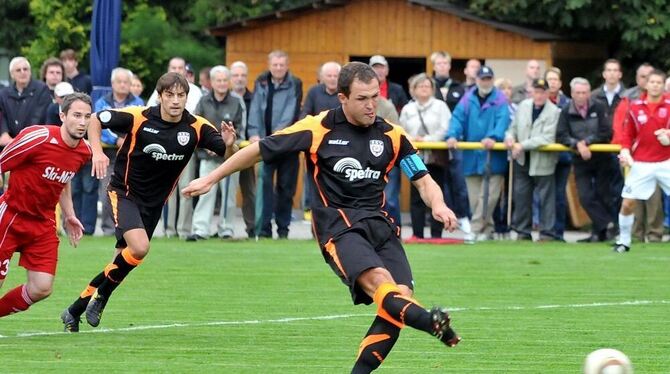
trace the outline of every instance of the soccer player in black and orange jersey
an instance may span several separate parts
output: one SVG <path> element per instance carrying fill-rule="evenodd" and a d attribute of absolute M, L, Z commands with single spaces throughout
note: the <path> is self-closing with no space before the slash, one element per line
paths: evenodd
<path fill-rule="evenodd" d="M 185 78 L 178 73 L 166 73 L 158 80 L 156 88 L 159 96 L 159 105 L 154 107 L 129 107 L 117 110 L 103 110 L 92 117 L 88 133 L 93 153 L 93 174 L 99 178 L 104 178 L 109 160 L 103 153 L 100 141 L 101 127 L 125 134 L 125 140 L 118 152 L 115 167 L 108 188 L 108 197 L 111 203 L 116 229 L 116 251 L 112 262 L 107 265 L 102 272 L 93 278 L 77 300 L 62 313 L 61 317 L 66 331 L 77 332 L 81 315 L 85 310 L 87 322 L 94 327 L 99 324 L 102 312 L 111 294 L 132 269 L 138 266 L 148 253 L 150 240 L 161 215 L 164 203 L 174 188 L 181 173 L 197 147 L 208 149 L 222 156 L 230 156 L 235 150 L 235 131 L 232 124 L 222 123 L 221 133 L 204 118 L 192 115 L 185 109 L 189 86 Z"/>
<path fill-rule="evenodd" d="M 366 64 L 352 62 L 342 68 L 338 81 L 338 97 L 342 107 L 313 116 L 309 116 L 295 124 L 241 150 L 208 175 L 192 181 L 182 192 L 185 196 L 196 196 L 207 192 L 215 183 L 234 172 L 248 168 L 261 159 L 266 162 L 272 162 L 291 152 L 306 151 L 307 168 L 314 181 L 313 230 L 324 257 L 334 271 L 349 288 L 355 304 L 376 302 L 378 309 L 377 315 L 362 342 L 352 373 L 368 373 L 377 368 L 389 353 L 405 325 L 430 333 L 449 346 L 455 346 L 461 340 L 450 327 L 450 319 L 445 309 L 438 307 L 426 311 L 413 297 L 413 280 L 411 270 L 399 237 L 399 229 L 382 210 L 385 197 L 383 192 L 389 170 L 398 165 L 418 189 L 423 200 L 432 210 L 434 218 L 443 223 L 445 229 L 454 230 L 458 222 L 452 211 L 445 205 L 441 189 L 434 181 L 401 127 L 386 122 L 375 114 L 379 92 L 379 82 L 374 71 Z"/>

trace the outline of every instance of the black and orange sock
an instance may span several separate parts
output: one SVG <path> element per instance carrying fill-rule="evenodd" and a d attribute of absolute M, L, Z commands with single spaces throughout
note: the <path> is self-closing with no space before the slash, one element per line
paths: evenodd
<path fill-rule="evenodd" d="M 143 261 L 134 257 L 129 248 L 125 248 L 116 256 L 112 263 L 107 265 L 104 271 L 105 278 L 97 290 L 98 294 L 108 298 L 111 294 L 132 270 L 140 264 Z"/>
<path fill-rule="evenodd" d="M 430 312 L 423 308 L 417 301 L 410 297 L 402 296 L 401 291 L 396 284 L 388 283 L 383 283 L 377 290 L 373 298 L 378 307 L 378 315 L 383 318 L 401 328 L 405 325 L 424 331 L 428 333 L 432 333 L 432 324 Z"/>
<path fill-rule="evenodd" d="M 83 290 L 78 299 L 74 301 L 72 305 L 68 309 L 70 314 L 76 318 L 80 316 L 84 311 L 91 297 L 97 288 L 101 285 L 105 278 L 104 272 L 102 272 L 97 275 L 90 281 L 88 286 Z"/>
<path fill-rule="evenodd" d="M 357 359 L 351 373 L 354 374 L 367 374 L 378 368 L 389 353 L 397 340 L 399 336 L 401 328 L 377 315 L 365 337 L 361 343 Z"/>

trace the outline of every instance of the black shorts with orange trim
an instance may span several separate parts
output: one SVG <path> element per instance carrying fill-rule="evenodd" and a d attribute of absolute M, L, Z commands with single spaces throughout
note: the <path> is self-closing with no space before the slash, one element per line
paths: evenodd
<path fill-rule="evenodd" d="M 399 238 L 396 236 L 395 227 L 385 220 L 380 218 L 368 218 L 356 222 L 350 227 L 329 240 L 321 247 L 324 258 L 334 271 L 349 288 L 354 304 L 371 304 L 374 300 L 364 292 L 356 282 L 361 273 L 372 268 L 379 267 L 388 270 L 397 284 L 401 284 L 413 289 L 413 279 L 411 269 L 404 250 Z"/>
<path fill-rule="evenodd" d="M 107 196 L 111 203 L 113 219 L 115 224 L 116 248 L 123 248 L 127 247 L 127 243 L 123 237 L 124 233 L 133 229 L 144 229 L 149 239 L 151 239 L 163 212 L 163 206 L 154 207 L 150 207 L 138 204 L 134 198 L 130 196 L 126 196 L 126 193 L 110 187 Z"/>

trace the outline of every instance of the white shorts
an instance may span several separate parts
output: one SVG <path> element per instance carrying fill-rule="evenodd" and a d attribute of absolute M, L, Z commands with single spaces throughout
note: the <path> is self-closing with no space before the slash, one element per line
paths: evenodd
<path fill-rule="evenodd" d="M 631 199 L 645 200 L 649 199 L 654 192 L 658 183 L 666 194 L 670 194 L 670 160 L 659 162 L 634 162 L 630 169 L 629 174 L 626 176 L 625 183 L 621 196 L 624 198 Z"/>

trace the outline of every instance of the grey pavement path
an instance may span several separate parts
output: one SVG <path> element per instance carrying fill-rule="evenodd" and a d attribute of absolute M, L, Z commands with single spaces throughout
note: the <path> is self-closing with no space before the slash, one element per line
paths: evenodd
<path fill-rule="evenodd" d="M 303 220 L 303 213 L 299 210 L 293 210 L 293 216 L 294 218 L 289 228 L 289 239 L 312 239 L 311 228 L 311 223 Z M 238 209 L 234 230 L 234 237 L 240 239 L 247 238 L 243 221 L 241 215 L 241 211 Z M 567 231 L 564 236 L 567 242 L 575 242 L 580 239 L 588 236 L 589 232 L 575 231 Z M 402 226 L 401 237 L 405 239 L 412 235 L 412 227 L 406 224 Z M 462 239 L 463 233 L 458 229 L 455 233 L 445 233 L 444 237 Z M 98 219 L 95 236 L 103 235 L 100 226 L 100 219 Z M 218 218 L 216 215 L 212 221 L 212 232 L 216 232 L 216 225 Z M 157 228 L 155 236 L 160 237 L 164 236 L 164 232 L 161 228 Z M 409 214 L 403 214 L 403 222 L 408 223 L 410 222 Z M 540 235 L 536 232 L 532 235 L 536 238 Z M 516 235 L 512 233 L 510 238 L 514 240 Z M 429 230 L 426 228 L 426 235 L 429 235 Z M 664 239 L 668 240 L 667 234 Z"/>

